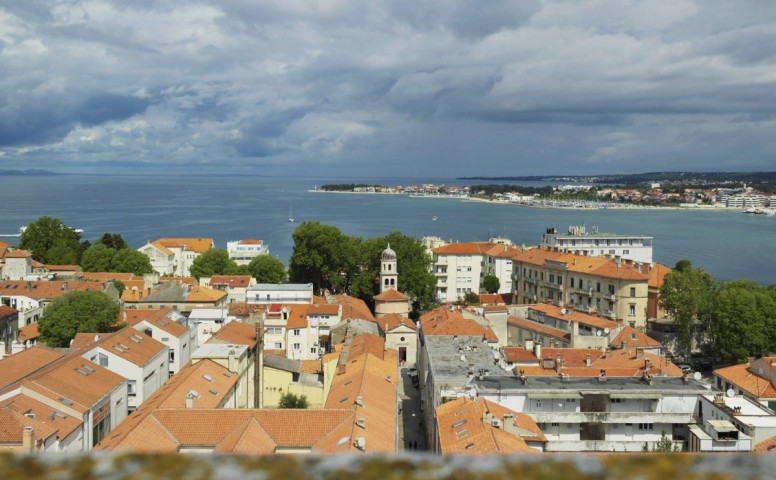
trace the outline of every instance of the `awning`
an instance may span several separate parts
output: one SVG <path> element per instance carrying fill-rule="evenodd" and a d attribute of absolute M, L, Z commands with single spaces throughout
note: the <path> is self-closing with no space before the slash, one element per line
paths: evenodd
<path fill-rule="evenodd" d="M 527 398 L 540 399 L 581 399 L 582 397 L 579 393 L 573 392 L 566 393 L 527 393 Z"/>
<path fill-rule="evenodd" d="M 658 399 L 662 398 L 662 394 L 658 393 L 611 393 L 609 398 L 620 399 Z"/>

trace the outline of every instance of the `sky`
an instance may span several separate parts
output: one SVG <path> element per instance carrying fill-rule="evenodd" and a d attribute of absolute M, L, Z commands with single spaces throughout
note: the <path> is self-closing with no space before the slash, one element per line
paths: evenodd
<path fill-rule="evenodd" d="M 239 174 L 362 177 L 419 177 L 550 175 L 587 175 L 657 171 L 776 171 L 776 2 L 769 0 L 514 0 L 460 1 L 403 0 L 43 1 L 27 0 L 0 3 L 0 170 L 38 168 L 64 173 Z"/>

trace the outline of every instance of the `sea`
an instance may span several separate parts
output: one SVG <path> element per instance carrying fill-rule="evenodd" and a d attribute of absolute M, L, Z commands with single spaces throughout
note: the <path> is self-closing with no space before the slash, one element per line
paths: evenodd
<path fill-rule="evenodd" d="M 442 198 L 417 198 L 401 195 L 318 193 L 312 191 L 316 185 L 331 183 L 362 183 L 386 185 L 468 185 L 478 183 L 508 183 L 434 178 L 333 178 L 237 176 L 182 176 L 14 175 L 0 177 L 0 235 L 0 239 L 15 245 L 19 228 L 45 215 L 61 219 L 69 226 L 83 230 L 82 238 L 93 241 L 105 232 L 118 233 L 134 248 L 160 237 L 213 237 L 217 248 L 226 248 L 227 240 L 260 239 L 267 243 L 270 252 L 286 264 L 293 250 L 292 232 L 302 222 L 313 221 L 336 226 L 345 234 L 367 238 L 398 231 L 417 238 L 433 235 L 454 242 L 485 241 L 492 237 L 507 237 L 516 243 L 537 244 L 547 228 L 554 227 L 563 232 L 571 225 L 583 225 L 590 231 L 594 225 L 602 232 L 653 236 L 653 260 L 671 267 L 680 259 L 689 259 L 693 265 L 704 268 L 716 279 L 728 281 L 746 279 L 765 285 L 776 283 L 776 216 L 750 215 L 728 210 L 664 209 L 577 209 L 543 209 Z M 547 183 L 514 182 L 521 185 L 541 186 Z"/>

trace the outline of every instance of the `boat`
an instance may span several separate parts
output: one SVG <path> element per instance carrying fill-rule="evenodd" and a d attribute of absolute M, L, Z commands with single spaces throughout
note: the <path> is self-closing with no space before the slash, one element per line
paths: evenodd
<path fill-rule="evenodd" d="M 438 217 L 437 216 L 433 216 L 432 219 L 432 221 L 437 221 L 438 219 Z"/>
<path fill-rule="evenodd" d="M 292 207 L 290 207 L 289 216 L 288 221 L 293 223 L 294 221 L 295 223 L 295 218 L 293 216 L 292 211 Z"/>

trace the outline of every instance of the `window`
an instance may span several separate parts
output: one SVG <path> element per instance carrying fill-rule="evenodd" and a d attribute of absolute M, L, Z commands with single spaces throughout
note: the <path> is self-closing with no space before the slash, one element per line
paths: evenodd
<path fill-rule="evenodd" d="M 554 283 L 555 281 L 555 275 L 553 274 L 549 274 L 549 281 L 550 283 Z"/>
<path fill-rule="evenodd" d="M 601 283 L 599 282 L 597 282 L 596 287 L 596 291 L 600 293 L 601 291 Z"/>
<path fill-rule="evenodd" d="M 300 334 L 300 329 L 294 329 L 293 331 L 293 335 L 296 336 L 300 336 L 301 332 Z"/>
<path fill-rule="evenodd" d="M 136 396 L 136 380 L 129 380 L 127 385 L 128 389 L 128 397 L 132 397 Z"/>
<path fill-rule="evenodd" d="M 653 424 L 651 423 L 639 423 L 639 427 L 638 425 L 639 430 L 653 430 Z"/>
<path fill-rule="evenodd" d="M 635 287 L 631 287 L 630 290 L 630 295 L 631 297 L 635 297 L 636 295 L 636 289 Z"/>
<path fill-rule="evenodd" d="M 608 287 L 608 292 L 610 295 L 614 295 L 615 293 L 615 287 L 613 284 L 609 284 Z"/>
<path fill-rule="evenodd" d="M 301 344 L 299 343 L 294 343 L 293 345 L 293 349 L 296 350 L 302 349 L 301 348 Z"/>
<path fill-rule="evenodd" d="M 563 283 L 563 278 L 560 274 L 557 278 L 557 283 L 558 285 L 562 285 Z"/>
<path fill-rule="evenodd" d="M 99 364 L 100 366 L 107 367 L 108 365 L 108 359 L 107 355 L 101 353 L 100 352 L 98 356 Z"/>
<path fill-rule="evenodd" d="M 541 408 L 542 406 L 542 404 L 541 399 L 537 399 L 536 401 L 535 399 L 535 407 L 537 408 Z"/>
<path fill-rule="evenodd" d="M 311 347 L 310 352 L 311 350 L 311 354 L 317 354 L 317 348 L 315 347 Z"/>
<path fill-rule="evenodd" d="M 630 305 L 629 303 L 629 315 L 631 316 L 635 316 L 636 314 L 636 304 L 631 303 Z"/>
<path fill-rule="evenodd" d="M 173 363 L 175 360 L 175 352 L 174 350 L 170 350 L 168 353 L 168 359 L 169 363 Z"/>
<path fill-rule="evenodd" d="M 274 349 L 282 350 L 283 348 L 283 343 L 281 342 L 275 342 L 274 345 Z"/>

